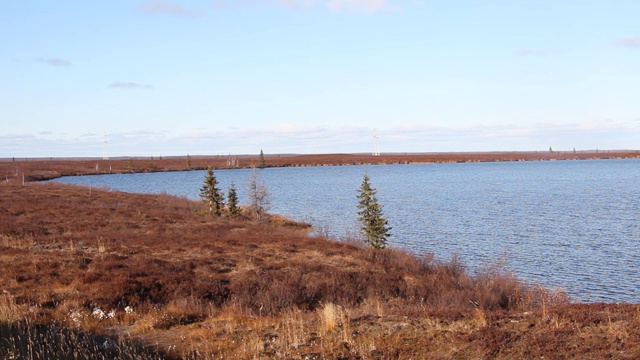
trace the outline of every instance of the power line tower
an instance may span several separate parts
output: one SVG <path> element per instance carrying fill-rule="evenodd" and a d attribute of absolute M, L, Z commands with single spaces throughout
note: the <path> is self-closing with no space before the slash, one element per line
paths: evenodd
<path fill-rule="evenodd" d="M 373 156 L 380 156 L 379 147 L 379 131 L 378 129 L 374 129 L 373 132 Z"/>

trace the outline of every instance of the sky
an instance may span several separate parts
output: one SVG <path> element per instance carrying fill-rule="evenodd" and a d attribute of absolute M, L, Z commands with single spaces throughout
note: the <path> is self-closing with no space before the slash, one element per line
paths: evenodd
<path fill-rule="evenodd" d="M 545 151 L 549 150 L 640 149 L 640 0 L 238 0 L 96 1 L 4 0 L 0 5 L 0 157 L 87 157 L 255 154 L 367 153 L 373 150 L 376 133 L 379 152 Z"/>

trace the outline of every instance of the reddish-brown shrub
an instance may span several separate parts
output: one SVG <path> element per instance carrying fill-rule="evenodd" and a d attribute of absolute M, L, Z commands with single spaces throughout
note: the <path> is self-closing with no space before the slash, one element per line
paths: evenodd
<path fill-rule="evenodd" d="M 128 306 L 163 306 L 177 299 L 189 298 L 218 307 L 231 302 L 253 313 L 274 314 L 293 308 L 312 310 L 324 303 L 353 307 L 370 298 L 391 301 L 399 300 L 407 302 L 406 312 L 411 306 L 468 309 L 479 307 L 490 309 L 503 309 L 532 303 L 535 291 L 508 275 L 493 272 L 470 277 L 455 258 L 444 264 L 435 264 L 432 256 L 419 257 L 402 250 L 377 250 L 306 235 L 303 227 L 281 226 L 238 219 L 227 219 L 199 215 L 201 203 L 167 195 L 145 195 L 93 189 L 90 193 L 86 188 L 59 184 L 5 185 L 0 186 L 2 195 L 0 207 L 11 216 L 0 218 L 0 236 L 29 237 L 35 244 L 33 251 L 11 247 L 13 252 L 19 251 L 24 256 L 19 262 L 9 251 L 1 258 L 7 270 L 1 276 L 7 290 L 17 294 L 19 299 L 35 299 L 32 294 L 62 294 L 73 290 L 79 293 L 72 295 L 97 305 L 121 308 Z M 5 244 L 18 244 L 13 239 Z"/>

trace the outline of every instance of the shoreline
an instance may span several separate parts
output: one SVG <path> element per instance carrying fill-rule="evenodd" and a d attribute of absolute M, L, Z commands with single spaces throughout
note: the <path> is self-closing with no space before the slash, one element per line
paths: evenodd
<path fill-rule="evenodd" d="M 381 251 L 309 235 L 304 229 L 240 218 L 209 217 L 201 202 L 163 194 L 135 194 L 63 184 L 1 184 L 0 208 L 6 216 L 0 217 L 0 262 L 5 270 L 0 277 L 0 322 L 20 325 L 23 319 L 41 328 L 50 339 L 61 339 L 74 328 L 90 335 L 85 344 L 73 344 L 70 349 L 93 348 L 95 333 L 101 345 L 108 334 L 113 340 L 129 341 L 129 352 L 138 354 L 138 343 L 162 352 L 159 358 L 188 358 L 198 350 L 198 358 L 340 358 L 344 359 L 405 358 L 619 358 L 640 356 L 640 304 L 594 303 L 570 303 L 564 293 L 524 283 L 508 273 L 498 271 L 471 275 L 457 262 L 442 263 L 394 249 Z M 37 348 L 48 346 L 28 328 L 24 333 L 0 328 L 0 353 L 5 349 L 17 355 L 25 335 Z M 56 327 L 41 327 L 48 324 L 62 325 L 62 335 Z"/>
<path fill-rule="evenodd" d="M 0 159 L 0 174 L 5 182 L 21 182 L 44 181 L 66 176 L 160 172 L 204 170 L 210 165 L 215 169 L 237 169 L 257 167 L 267 168 L 272 167 L 338 166 L 361 165 L 422 164 L 485 162 L 542 161 L 567 160 L 627 159 L 640 158 L 640 150 L 590 150 L 588 151 L 517 152 L 475 152 L 453 153 L 401 153 L 383 154 L 375 156 L 370 154 L 312 154 L 308 155 L 286 154 L 264 154 L 264 163 L 258 155 L 217 155 L 154 157 L 120 157 L 111 159 L 93 158 L 8 158 Z"/>
<path fill-rule="evenodd" d="M 18 185 L 4 182 L 0 187 L 0 208 L 5 216 L 0 218 L 0 262 L 5 270 L 0 277 L 0 323 L 15 325 L 18 330 L 0 329 L 3 340 L 0 349 L 18 355 L 25 338 L 37 348 L 64 356 L 70 351 L 95 348 L 96 340 L 109 341 L 133 356 L 151 356 L 148 349 L 158 352 L 158 358 L 202 358 L 477 358 L 633 358 L 640 354 L 640 304 L 600 303 L 571 303 L 564 292 L 525 283 L 507 272 L 494 271 L 472 275 L 458 262 L 439 263 L 430 257 L 422 258 L 397 249 L 378 251 L 352 243 L 311 236 L 304 229 L 240 218 L 208 217 L 202 202 L 163 194 L 135 194 L 56 183 Z M 57 342 L 46 341 L 28 325 L 32 324 L 49 339 L 71 339 Z M 74 328 L 87 335 L 81 343 L 75 342 Z M 61 342 L 60 349 L 47 345 Z"/>

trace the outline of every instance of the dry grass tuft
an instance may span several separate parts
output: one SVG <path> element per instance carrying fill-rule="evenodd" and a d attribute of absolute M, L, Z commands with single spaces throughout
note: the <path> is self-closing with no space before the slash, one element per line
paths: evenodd
<path fill-rule="evenodd" d="M 335 330 L 338 324 L 338 313 L 339 309 L 335 304 L 331 303 L 324 303 L 319 310 L 319 315 L 322 326 L 322 330 L 326 332 L 331 332 Z"/>
<path fill-rule="evenodd" d="M 100 239 L 99 241 L 98 239 L 97 249 L 98 253 L 103 254 L 101 253 L 105 253 L 107 249 L 104 240 Z"/>
<path fill-rule="evenodd" d="M 0 247 L 8 247 L 20 249 L 29 249 L 33 248 L 34 244 L 34 237 L 30 234 L 16 235 L 6 234 L 2 234 L 0 237 Z"/>
<path fill-rule="evenodd" d="M 291 309 L 283 314 L 283 346 L 286 348 L 297 348 L 303 345 L 309 337 L 309 331 L 306 325 L 303 312 L 298 309 Z"/>
<path fill-rule="evenodd" d="M 21 320 L 24 315 L 24 310 L 22 306 L 17 305 L 14 297 L 8 294 L 2 294 L 0 297 L 0 322 L 9 322 L 9 323 Z"/>
<path fill-rule="evenodd" d="M 475 322 L 478 327 L 483 327 L 487 326 L 488 322 L 487 323 L 486 313 L 483 309 L 479 308 L 476 308 L 473 313 Z"/>

